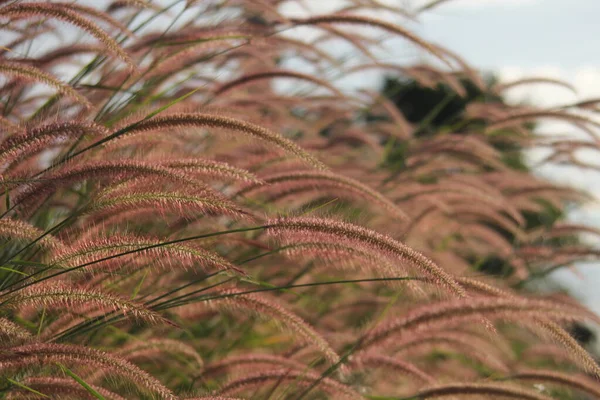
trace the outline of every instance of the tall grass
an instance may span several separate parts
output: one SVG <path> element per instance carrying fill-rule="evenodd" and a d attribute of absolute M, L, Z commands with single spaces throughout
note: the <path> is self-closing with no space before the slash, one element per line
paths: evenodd
<path fill-rule="evenodd" d="M 597 149 L 593 102 L 582 102 L 559 109 L 539 109 L 483 100 L 465 110 L 462 123 L 427 135 L 422 124 L 409 122 L 392 101 L 375 92 L 349 90 L 331 76 L 346 77 L 367 69 L 393 70 L 425 86 L 447 85 L 458 96 L 466 96 L 465 80 L 494 97 L 513 86 L 541 82 L 535 79 L 491 85 L 457 55 L 412 33 L 407 22 L 441 2 L 432 2 L 420 11 L 399 9 L 373 0 L 350 1 L 329 14 L 284 15 L 281 0 L 148 2 L 139 0 L 89 6 L 68 2 L 0 1 L 0 163 L 3 201 L 0 209 L 0 398 L 183 399 L 202 398 L 295 399 L 350 398 L 388 399 L 463 398 L 582 399 L 600 393 L 600 369 L 594 357 L 570 334 L 573 324 L 597 323 L 599 318 L 567 295 L 535 294 L 530 283 L 543 280 L 550 271 L 600 255 L 576 237 L 593 229 L 559 221 L 566 207 L 586 200 L 585 194 L 543 180 L 507 162 L 506 149 L 519 152 L 542 146 L 550 150 L 548 160 L 591 167 L 576 159 L 578 148 Z M 379 62 L 381 34 L 402 37 L 408 51 L 421 50 L 432 63 Z M 559 119 L 590 133 L 592 140 L 539 137 L 531 123 L 543 118 Z M 337 44 L 353 48 L 352 58 L 338 57 Z M 308 66 L 302 72 L 287 68 L 293 58 Z M 283 89 L 273 83 L 283 80 L 296 83 Z M 295 6 L 310 8 L 311 1 L 297 0 Z M 500 260 L 500 268 L 490 269 L 490 260 Z"/>

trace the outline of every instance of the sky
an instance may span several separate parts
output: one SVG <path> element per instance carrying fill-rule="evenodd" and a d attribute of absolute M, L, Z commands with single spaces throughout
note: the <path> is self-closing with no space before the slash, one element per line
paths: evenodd
<path fill-rule="evenodd" d="M 453 0 L 430 11 L 421 18 L 421 27 L 425 37 L 444 44 L 475 64 L 485 68 L 512 67 L 526 68 L 555 67 L 571 72 L 587 67 L 599 66 L 600 62 L 600 53 L 598 49 L 600 42 L 600 26 L 597 19 L 600 14 L 600 1 L 594 0 Z"/>

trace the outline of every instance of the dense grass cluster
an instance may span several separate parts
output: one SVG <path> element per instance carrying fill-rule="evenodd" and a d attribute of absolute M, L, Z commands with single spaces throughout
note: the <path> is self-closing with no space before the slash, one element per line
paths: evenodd
<path fill-rule="evenodd" d="M 579 149 L 597 149 L 595 100 L 548 110 L 502 103 L 502 91 L 538 79 L 490 85 L 460 57 L 411 33 L 408 22 L 440 1 L 416 10 L 403 10 L 375 0 L 345 1 L 329 14 L 294 13 L 280 0 L 218 0 L 158 2 L 127 0 L 104 4 L 0 0 L 0 162 L 3 197 L 0 213 L 0 398 L 13 399 L 203 399 L 341 399 L 510 398 L 535 400 L 600 398 L 600 366 L 572 331 L 600 318 L 563 293 L 536 294 L 532 288 L 552 271 L 600 255 L 577 238 L 580 233 L 599 235 L 594 229 L 561 221 L 565 207 L 587 200 L 586 195 L 535 177 L 522 162 L 523 150 L 545 147 L 550 162 L 590 167 L 577 159 Z M 374 69 L 392 72 L 428 88 L 446 87 L 458 98 L 468 96 L 466 85 L 482 94 L 443 128 L 432 127 L 433 113 L 420 122 L 410 121 L 389 97 L 370 91 L 349 91 L 333 79 Z M 403 38 L 407 51 L 423 51 L 430 63 L 379 62 L 381 35 Z M 590 137 L 582 140 L 534 133 L 532 122 L 544 118 L 563 120 Z M 338 57 L 337 45 L 353 49 L 351 58 Z M 296 0 L 296 8 L 309 10 L 312 0 Z M 302 71 L 290 68 L 291 60 L 304 66 Z M 274 82 L 295 82 L 283 89 Z"/>

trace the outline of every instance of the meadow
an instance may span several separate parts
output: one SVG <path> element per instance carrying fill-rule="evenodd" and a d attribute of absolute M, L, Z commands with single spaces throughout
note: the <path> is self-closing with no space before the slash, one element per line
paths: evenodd
<path fill-rule="evenodd" d="M 202 0 L 89 2 L 0 0 L 0 398 L 5 399 L 372 399 L 474 399 L 579 400 L 600 398 L 600 365 L 590 345 L 600 318 L 563 290 L 549 290 L 548 274 L 578 262 L 598 260 L 600 252 L 580 237 L 600 231 L 567 221 L 566 212 L 592 199 L 586 193 L 539 178 L 523 156 L 531 149 L 547 149 L 546 163 L 594 168 L 578 158 L 579 151 L 599 148 L 598 98 L 545 110 L 532 104 L 510 105 L 502 97 L 509 88 L 535 83 L 569 86 L 557 80 L 532 78 L 507 83 L 488 79 L 458 55 L 411 32 L 412 21 L 445 1 L 436 1 L 409 11 L 378 0 L 350 0 L 328 13 L 310 13 L 310 0 L 294 0 L 299 15 L 285 14 L 280 0 Z M 376 69 L 391 77 L 387 90 L 349 90 L 338 82 Z M 422 61 L 381 60 L 384 38 L 401 37 L 407 52 L 422 54 Z M 538 120 L 563 120 L 588 137 L 542 134 L 535 126 Z M 428 108 L 405 97 L 408 86 L 422 93 L 445 93 Z M 447 119 L 440 114 L 452 101 L 459 105 Z M 352 49 L 352 57 L 339 57 L 336 48 Z"/>

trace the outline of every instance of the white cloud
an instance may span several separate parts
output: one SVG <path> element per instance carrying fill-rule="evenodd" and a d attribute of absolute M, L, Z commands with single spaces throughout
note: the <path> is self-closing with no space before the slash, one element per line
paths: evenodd
<path fill-rule="evenodd" d="M 439 8 L 444 7 L 449 9 L 452 8 L 479 8 L 492 6 L 497 7 L 516 7 L 525 6 L 541 2 L 541 0 L 448 0 L 447 2 L 440 4 Z M 431 2 L 431 0 L 419 0 L 414 3 L 420 5 L 427 4 Z"/>
<path fill-rule="evenodd" d="M 589 67 L 582 67 L 576 70 L 576 72 L 573 76 L 572 80 L 578 91 L 582 97 L 587 98 L 595 98 L 600 97 L 600 68 L 588 66 Z"/>
<path fill-rule="evenodd" d="M 547 78 L 559 80 L 574 86 L 578 94 L 577 96 L 564 87 L 557 85 L 545 83 L 538 83 L 518 86 L 507 91 L 506 94 L 508 101 L 515 103 L 527 101 L 542 107 L 551 107 L 566 104 L 577 100 L 582 97 L 578 93 L 594 91 L 600 94 L 600 78 L 597 86 L 591 89 L 587 87 L 590 82 L 590 78 L 581 76 L 580 80 L 572 79 L 581 75 L 586 71 L 567 71 L 557 66 L 548 65 L 534 68 L 505 67 L 499 68 L 497 72 L 501 81 L 505 82 L 509 82 L 527 78 Z"/>
<path fill-rule="evenodd" d="M 525 84 L 509 89 L 504 93 L 509 103 L 518 103 L 527 102 L 543 108 L 550 108 L 569 104 L 589 99 L 600 98 L 600 68 L 585 66 L 572 69 L 567 69 L 550 65 L 533 68 L 503 67 L 498 69 L 497 73 L 501 82 L 510 82 L 527 78 L 550 78 L 566 83 L 575 89 L 575 93 L 562 86 L 550 83 Z M 550 122 L 542 122 L 540 126 L 544 132 L 559 133 L 574 132 L 572 124 L 561 122 L 554 121 Z M 589 117 L 600 121 L 595 115 L 586 115 Z M 587 135 L 577 135 L 578 139 Z"/>
<path fill-rule="evenodd" d="M 290 1 L 286 1 L 279 7 L 279 11 L 287 17 L 293 17 L 297 18 L 306 17 L 310 15 L 327 14 L 335 11 L 345 4 L 347 2 L 340 0 L 331 0 L 329 1 L 310 1 L 306 2 Z"/>

